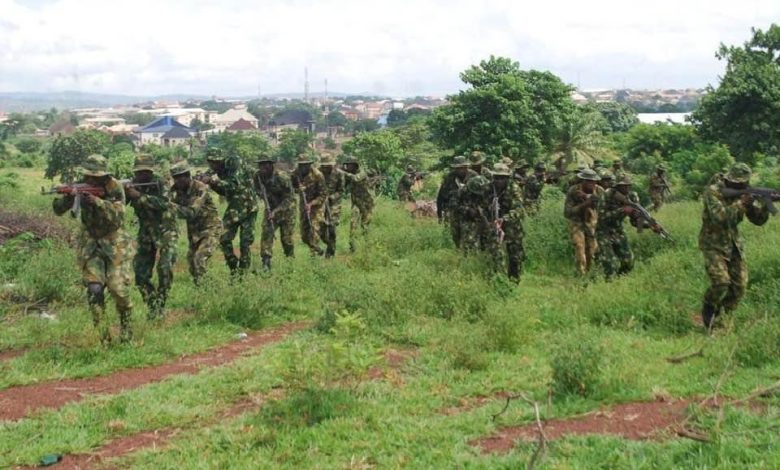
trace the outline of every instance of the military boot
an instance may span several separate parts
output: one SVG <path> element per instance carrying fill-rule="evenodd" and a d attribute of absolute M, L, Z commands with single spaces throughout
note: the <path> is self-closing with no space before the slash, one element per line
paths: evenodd
<path fill-rule="evenodd" d="M 263 267 L 266 271 L 270 271 L 271 269 L 271 256 L 265 255 L 264 254 L 261 258 Z"/>
<path fill-rule="evenodd" d="M 512 260 L 508 260 L 508 277 L 515 281 L 519 281 L 520 273 L 519 262 Z"/>
<path fill-rule="evenodd" d="M 119 311 L 120 331 L 120 339 L 119 337 L 121 343 L 129 343 L 133 338 L 131 323 L 131 317 L 132 311 L 128 309 Z"/>
<path fill-rule="evenodd" d="M 701 312 L 703 324 L 707 330 L 711 330 L 713 322 L 717 315 L 717 313 L 714 305 L 708 301 L 704 301 Z"/>

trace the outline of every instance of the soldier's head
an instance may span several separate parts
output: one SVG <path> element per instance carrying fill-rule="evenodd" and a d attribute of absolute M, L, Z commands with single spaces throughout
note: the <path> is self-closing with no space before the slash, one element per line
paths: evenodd
<path fill-rule="evenodd" d="M 491 171 L 492 179 L 494 187 L 498 190 L 504 190 L 508 186 L 510 178 L 512 172 L 508 166 L 502 163 L 496 163 Z"/>
<path fill-rule="evenodd" d="M 598 159 L 593 159 L 593 169 L 600 169 L 604 167 L 604 163 L 602 160 Z"/>
<path fill-rule="evenodd" d="M 406 173 L 409 174 L 414 174 L 416 173 L 416 169 L 411 165 L 407 165 L 406 169 Z"/>
<path fill-rule="evenodd" d="M 270 177 L 273 173 L 275 160 L 268 154 L 261 154 L 256 161 L 258 168 L 258 172 L 262 178 L 266 178 Z"/>
<path fill-rule="evenodd" d="M 301 177 L 305 177 L 310 173 L 313 161 L 309 156 L 305 154 L 300 154 L 297 161 L 296 171 Z"/>
<path fill-rule="evenodd" d="M 480 173 L 485 160 L 483 152 L 479 151 L 473 151 L 470 155 L 470 163 L 471 169 L 478 173 Z"/>
<path fill-rule="evenodd" d="M 344 163 L 344 167 L 345 171 L 351 174 L 356 174 L 359 170 L 359 163 L 357 159 L 353 156 L 347 156 Z"/>
<path fill-rule="evenodd" d="M 206 154 L 206 160 L 208 165 L 211 170 L 220 173 L 224 171 L 225 163 L 225 158 L 223 153 L 221 149 L 213 147 L 207 149 Z"/>
<path fill-rule="evenodd" d="M 525 177 L 527 174 L 530 167 L 530 165 L 526 162 L 522 162 L 515 168 L 514 173 L 515 176 Z"/>
<path fill-rule="evenodd" d="M 462 178 L 467 175 L 470 168 L 470 164 L 469 163 L 464 156 L 456 156 L 453 160 L 451 167 L 457 176 Z"/>
<path fill-rule="evenodd" d="M 84 182 L 90 185 L 97 186 L 101 186 L 105 184 L 109 177 L 107 160 L 101 155 L 97 154 L 89 155 L 82 165 L 82 174 L 84 178 Z"/>
<path fill-rule="evenodd" d="M 540 162 L 541 163 L 537 163 L 534 169 L 535 174 L 538 175 L 544 175 L 546 171 L 546 167 L 544 163 Z"/>
<path fill-rule="evenodd" d="M 171 167 L 170 172 L 172 178 L 174 182 L 174 187 L 179 190 L 183 190 L 187 188 L 191 185 L 191 170 L 189 166 L 185 160 L 180 162 L 176 163 Z"/>
<path fill-rule="evenodd" d="M 601 179 L 598 184 L 605 189 L 608 189 L 613 186 L 615 179 L 613 173 L 607 170 L 602 169 L 599 175 Z"/>
<path fill-rule="evenodd" d="M 658 175 L 663 175 L 666 171 L 666 167 L 662 164 L 661 164 L 657 166 L 656 169 Z"/>
<path fill-rule="evenodd" d="M 470 194 L 474 196 L 483 196 L 487 192 L 489 185 L 489 181 L 485 177 L 480 175 L 477 175 L 470 178 L 466 184 L 466 191 Z"/>
<path fill-rule="evenodd" d="M 624 175 L 616 181 L 615 186 L 618 191 L 624 195 L 628 195 L 632 187 L 633 183 L 629 175 Z"/>
<path fill-rule="evenodd" d="M 614 170 L 621 170 L 623 166 L 623 164 L 621 160 L 615 160 L 612 166 Z"/>
<path fill-rule="evenodd" d="M 326 155 L 321 161 L 319 166 L 320 170 L 326 177 L 330 175 L 333 171 L 335 167 L 336 163 L 335 159 L 331 155 Z"/>
<path fill-rule="evenodd" d="M 599 176 L 593 169 L 586 168 L 577 173 L 577 177 L 581 183 L 584 191 L 589 193 L 593 191 L 600 180 Z"/>
<path fill-rule="evenodd" d="M 746 187 L 749 185 L 752 172 L 749 166 L 744 163 L 735 163 L 729 170 L 724 177 L 724 182 L 726 186 L 736 189 L 741 189 Z"/>
<path fill-rule="evenodd" d="M 134 173 L 134 181 L 140 183 L 148 183 L 152 181 L 154 176 L 154 161 L 152 156 L 147 154 L 140 154 L 135 158 L 133 171 Z"/>

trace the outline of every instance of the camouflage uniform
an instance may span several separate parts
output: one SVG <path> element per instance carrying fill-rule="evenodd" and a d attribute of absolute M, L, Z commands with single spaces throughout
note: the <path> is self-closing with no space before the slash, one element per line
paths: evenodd
<path fill-rule="evenodd" d="M 223 215 L 223 232 L 219 242 L 228 267 L 233 274 L 244 272 L 251 266 L 251 246 L 254 241 L 254 232 L 258 209 L 256 196 L 251 179 L 244 169 L 240 157 L 235 155 L 225 158 L 224 171 L 210 180 L 209 185 L 217 194 L 226 197 L 227 207 Z M 233 240 L 240 231 L 239 240 L 240 257 L 236 257 L 233 247 Z"/>
<path fill-rule="evenodd" d="M 299 214 L 302 240 L 310 249 L 312 255 L 318 256 L 323 254 L 319 237 L 323 208 L 326 196 L 326 189 L 324 177 L 318 169 L 311 167 L 312 160 L 302 156 L 298 161 L 298 167 L 292 177 L 294 190 L 300 195 L 299 202 Z M 310 168 L 308 174 L 302 177 L 301 167 L 306 165 Z M 311 206 L 307 216 L 305 207 L 307 203 Z"/>
<path fill-rule="evenodd" d="M 272 175 L 264 181 L 259 172 L 255 174 L 253 179 L 256 192 L 260 195 L 266 205 L 262 222 L 261 243 L 261 256 L 263 264 L 269 270 L 272 256 L 273 244 L 276 228 L 280 231 L 281 243 L 285 256 L 292 257 L 294 253 L 293 235 L 295 226 L 294 209 L 295 204 L 293 187 L 291 177 L 285 172 L 274 169 Z M 258 163 L 274 161 L 270 159 L 260 159 Z"/>
<path fill-rule="evenodd" d="M 492 176 L 490 170 L 484 166 L 485 162 L 485 157 L 483 152 L 479 151 L 473 151 L 470 155 L 470 161 L 471 169 L 477 174 L 482 176 L 488 180 L 490 180 Z"/>
<path fill-rule="evenodd" d="M 415 200 L 412 194 L 412 188 L 416 179 L 416 173 L 415 169 L 411 167 L 407 167 L 406 171 L 399 180 L 396 191 L 397 199 L 402 202 L 414 202 Z"/>
<path fill-rule="evenodd" d="M 510 278 L 517 280 L 522 272 L 522 264 L 525 258 L 523 243 L 524 232 L 523 227 L 524 210 L 521 189 L 510 179 L 511 171 L 505 164 L 495 164 L 492 173 L 494 182 L 490 185 L 491 193 L 491 201 L 489 209 L 490 218 L 493 225 L 492 229 L 493 233 L 489 236 L 487 246 L 493 258 L 497 271 L 501 266 L 501 242 L 505 244 L 507 260 L 507 273 Z M 496 180 L 505 176 L 509 182 L 503 190 L 499 190 L 496 185 Z M 503 240 L 499 240 L 500 234 L 495 232 L 498 224 L 503 232 Z"/>
<path fill-rule="evenodd" d="M 453 241 L 456 247 L 461 248 L 461 235 L 460 214 L 457 209 L 458 201 L 458 191 L 459 187 L 465 185 L 469 178 L 477 175 L 473 170 L 468 169 L 470 165 L 463 156 L 457 156 L 453 161 L 451 166 L 452 170 L 443 179 L 437 195 L 437 215 L 440 222 L 446 218 L 449 220 L 451 233 Z M 458 173 L 463 168 L 468 168 L 464 176 L 459 176 Z"/>
<path fill-rule="evenodd" d="M 331 157 L 327 157 L 321 162 L 320 167 L 331 167 L 331 172 L 326 177 L 323 171 L 326 194 L 327 194 L 323 210 L 323 217 L 319 231 L 320 237 L 326 245 L 325 257 L 331 257 L 335 255 L 337 231 L 341 215 L 341 201 L 343 193 L 345 189 L 345 179 L 344 172 L 335 167 L 335 160 Z"/>
<path fill-rule="evenodd" d="M 211 197 L 208 185 L 192 178 L 187 188 L 180 191 L 175 185 L 171 188 L 172 194 L 172 200 L 177 215 L 186 220 L 189 251 L 187 256 L 189 271 L 194 281 L 197 285 L 206 271 L 208 262 L 217 246 L 222 229 L 217 207 Z M 171 167 L 171 176 L 189 175 L 190 170 L 184 161 Z"/>
<path fill-rule="evenodd" d="M 649 193 L 653 206 L 653 210 L 657 211 L 661 208 L 665 201 L 665 193 L 669 190 L 667 181 L 663 173 L 665 170 L 662 166 L 658 166 L 656 173 L 651 176 L 649 180 Z"/>
<path fill-rule="evenodd" d="M 173 270 L 176 260 L 176 245 L 178 238 L 178 230 L 175 213 L 170 201 L 169 187 L 163 178 L 158 175 L 153 175 L 152 184 L 134 187 L 140 193 L 139 197 L 133 199 L 128 197 L 128 201 L 134 210 L 139 222 L 137 241 L 138 249 L 134 260 L 135 282 L 149 308 L 149 318 L 163 315 L 165 303 L 173 281 Z M 136 160 L 134 171 L 154 171 L 153 162 L 150 156 L 139 156 Z M 155 262 L 157 262 L 158 287 L 153 286 L 152 279 Z"/>
<path fill-rule="evenodd" d="M 345 189 L 350 192 L 351 204 L 350 237 L 349 243 L 351 252 L 356 251 L 357 241 L 357 233 L 359 227 L 363 236 L 367 235 L 367 230 L 370 223 L 374 205 L 374 201 L 369 188 L 368 177 L 366 173 L 359 168 L 359 164 L 356 158 L 349 156 L 344 164 L 348 166 L 353 165 L 355 169 L 345 171 Z"/>
<path fill-rule="evenodd" d="M 596 231 L 598 246 L 598 252 L 597 256 L 603 268 L 607 280 L 611 279 L 616 275 L 621 275 L 629 272 L 633 269 L 634 257 L 629 244 L 627 236 L 624 230 L 623 222 L 627 215 L 625 211 L 625 206 L 626 199 L 631 202 L 638 203 L 639 199 L 635 192 L 630 191 L 625 195 L 619 191 L 617 186 L 606 190 L 603 203 L 599 210 L 597 227 Z M 631 185 L 630 179 L 625 177 L 617 182 L 618 186 Z"/>
<path fill-rule="evenodd" d="M 541 199 L 541 195 L 545 182 L 545 177 L 544 173 L 545 169 L 544 165 L 537 165 L 534 174 L 529 176 L 526 180 L 524 187 L 522 187 L 522 198 L 524 202 L 526 212 L 530 215 L 536 214 L 540 207 Z"/>
<path fill-rule="evenodd" d="M 622 161 L 618 160 L 613 163 L 612 170 L 611 172 L 616 180 L 623 178 L 626 174 L 625 169 L 624 171 Z"/>
<path fill-rule="evenodd" d="M 461 248 L 467 253 L 479 250 L 487 247 L 488 239 L 493 233 L 488 213 L 491 197 L 489 191 L 491 187 L 490 182 L 479 174 L 470 178 L 466 184 L 458 190 L 458 203 L 456 211 L 460 214 Z"/>
<path fill-rule="evenodd" d="M 699 237 L 699 247 L 704 256 L 706 271 L 712 284 L 705 293 L 702 314 L 705 326 L 710 327 L 713 319 L 720 314 L 722 309 L 729 312 L 735 309 L 745 292 L 748 280 L 748 271 L 745 259 L 743 243 L 738 230 L 738 226 L 746 216 L 751 223 L 761 226 L 767 222 L 769 213 L 765 204 L 760 201 L 754 201 L 748 204 L 743 203 L 742 198 L 726 199 L 720 191 L 727 183 L 740 184 L 749 184 L 751 169 L 743 163 L 735 164 L 724 179 L 709 186 L 703 193 L 703 203 L 702 226 Z"/>
<path fill-rule="evenodd" d="M 131 239 L 123 228 L 125 208 L 125 196 L 121 184 L 107 174 L 107 160 L 99 155 L 90 155 L 84 163 L 83 174 L 90 177 L 101 178 L 105 193 L 92 204 L 86 203 L 86 196 L 78 196 L 84 198 L 80 214 L 81 228 L 76 241 L 77 253 L 77 261 L 81 270 L 83 282 L 87 288 L 88 301 L 94 324 L 104 343 L 111 342 L 111 337 L 109 327 L 104 320 L 105 312 L 104 287 L 108 289 L 115 302 L 120 322 L 120 339 L 125 342 L 132 338 L 131 320 L 132 304 L 129 291 L 133 250 Z M 53 200 L 53 210 L 58 215 L 62 215 L 73 206 L 74 196 L 68 195 Z"/>
<path fill-rule="evenodd" d="M 570 237 L 574 246 L 576 269 L 582 276 L 589 271 L 598 248 L 596 236 L 596 230 L 598 218 L 598 212 L 603 199 L 604 191 L 600 186 L 596 185 L 590 195 L 584 195 L 584 184 L 580 182 L 572 185 L 567 192 L 565 203 L 564 214 L 568 221 Z M 598 181 L 599 177 L 593 170 L 585 169 L 577 174 L 578 179 L 583 180 Z M 593 200 L 591 204 L 587 205 L 588 200 Z"/>

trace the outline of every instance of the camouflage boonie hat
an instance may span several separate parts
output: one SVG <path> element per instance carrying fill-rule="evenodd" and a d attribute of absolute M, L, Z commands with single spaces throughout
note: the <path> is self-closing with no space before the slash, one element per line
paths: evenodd
<path fill-rule="evenodd" d="M 516 170 L 527 169 L 531 167 L 530 163 L 524 161 L 522 162 L 521 162 L 517 165 Z"/>
<path fill-rule="evenodd" d="M 215 147 L 211 147 L 206 150 L 206 161 L 223 161 L 225 158 L 223 153 L 221 149 Z"/>
<path fill-rule="evenodd" d="M 730 168 L 728 172 L 725 176 L 725 179 L 731 182 L 736 183 L 749 183 L 750 179 L 752 175 L 752 171 L 748 165 L 744 163 L 736 163 Z"/>
<path fill-rule="evenodd" d="M 474 165 L 483 164 L 485 160 L 483 152 L 479 151 L 472 151 L 469 159 L 471 164 Z"/>
<path fill-rule="evenodd" d="M 614 167 L 622 167 L 623 164 L 621 160 L 615 160 L 612 165 Z"/>
<path fill-rule="evenodd" d="M 145 154 L 140 154 L 135 158 L 133 172 L 143 171 L 155 171 L 154 161 L 151 155 Z"/>
<path fill-rule="evenodd" d="M 349 155 L 351 156 L 346 156 L 344 160 L 344 164 L 352 164 L 359 165 L 359 162 L 357 158 L 353 156 Z"/>
<path fill-rule="evenodd" d="M 259 153 L 258 157 L 256 158 L 255 163 L 259 164 L 262 163 L 275 163 L 275 159 L 270 155 L 270 153 L 264 151 Z"/>
<path fill-rule="evenodd" d="M 469 179 L 466 185 L 466 190 L 473 194 L 483 194 L 487 189 L 488 181 L 484 176 L 478 175 Z"/>
<path fill-rule="evenodd" d="M 304 154 L 300 154 L 297 159 L 296 164 L 301 165 L 312 164 L 314 160 L 311 156 Z"/>
<path fill-rule="evenodd" d="M 407 165 L 406 170 L 407 173 L 414 173 L 416 172 L 415 168 L 411 165 Z"/>
<path fill-rule="evenodd" d="M 333 166 L 337 165 L 335 160 L 332 156 L 328 155 L 327 155 L 322 158 L 322 159 L 319 164 L 321 166 Z"/>
<path fill-rule="evenodd" d="M 656 168 L 657 171 L 666 171 L 667 169 L 665 165 L 663 164 L 658 164 Z"/>
<path fill-rule="evenodd" d="M 88 156 L 82 165 L 82 174 L 85 176 L 101 177 L 109 175 L 108 170 L 108 162 L 104 156 L 97 154 L 93 154 Z"/>
<path fill-rule="evenodd" d="M 608 180 L 606 181 L 614 180 L 615 178 L 614 174 L 610 171 L 606 170 L 599 172 L 599 177 L 600 175 L 601 180 Z"/>
<path fill-rule="evenodd" d="M 514 161 L 509 157 L 507 156 L 505 156 L 501 158 L 501 162 L 509 167 L 511 167 L 514 165 Z"/>
<path fill-rule="evenodd" d="M 615 185 L 618 186 L 630 186 L 634 183 L 633 182 L 630 176 L 626 174 L 623 175 L 623 176 L 616 181 Z"/>
<path fill-rule="evenodd" d="M 188 161 L 180 161 L 171 166 L 170 173 L 172 177 L 178 176 L 186 173 L 190 173 L 191 169 L 187 162 Z"/>
<path fill-rule="evenodd" d="M 495 163 L 491 172 L 492 176 L 511 176 L 511 172 L 510 168 L 506 165 L 502 163 Z"/>
<path fill-rule="evenodd" d="M 537 163 L 534 169 L 536 170 L 534 171 L 542 172 L 546 171 L 546 165 L 543 163 Z"/>
<path fill-rule="evenodd" d="M 602 160 L 598 159 L 593 159 L 593 168 L 600 168 L 604 166 L 604 164 Z"/>
<path fill-rule="evenodd" d="M 585 168 L 577 173 L 577 177 L 582 180 L 591 181 L 600 181 L 601 179 L 597 173 L 593 169 Z"/>
<path fill-rule="evenodd" d="M 466 168 L 470 166 L 470 164 L 466 159 L 464 156 L 460 155 L 461 156 L 456 156 L 453 160 L 451 166 L 451 168 L 455 169 L 456 168 Z"/>

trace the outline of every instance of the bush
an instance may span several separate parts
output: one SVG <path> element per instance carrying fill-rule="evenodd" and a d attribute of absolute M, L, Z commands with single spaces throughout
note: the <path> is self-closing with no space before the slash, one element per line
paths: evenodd
<path fill-rule="evenodd" d="M 602 377 L 601 373 L 603 348 L 591 337 L 580 334 L 570 336 L 559 344 L 553 354 L 551 361 L 552 375 L 552 387 L 556 394 L 566 396 L 571 395 L 592 396 L 602 383 Z"/>
<path fill-rule="evenodd" d="M 760 367 L 773 361 L 780 357 L 780 321 L 773 319 L 763 319 L 746 328 L 740 332 L 737 339 L 738 343 L 735 352 L 735 358 L 742 365 L 748 367 Z"/>

